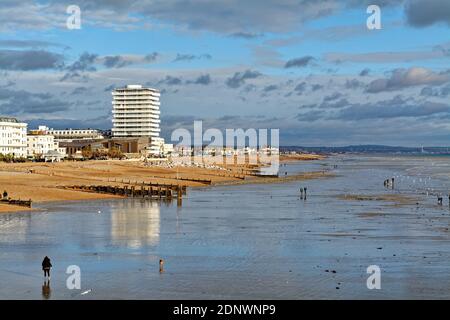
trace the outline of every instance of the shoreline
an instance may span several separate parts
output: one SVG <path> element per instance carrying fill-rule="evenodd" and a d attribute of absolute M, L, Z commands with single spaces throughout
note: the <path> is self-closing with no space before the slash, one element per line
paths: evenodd
<path fill-rule="evenodd" d="M 0 163 L 0 177 L 1 193 L 5 190 L 11 198 L 26 200 L 30 199 L 35 203 L 42 203 L 75 200 L 73 201 L 124 198 L 123 196 L 65 189 L 64 186 L 77 185 L 98 185 L 121 186 L 133 184 L 138 185 L 143 182 L 150 183 L 181 185 L 194 188 L 221 185 L 231 185 L 273 183 L 283 183 L 298 180 L 314 179 L 332 176 L 328 172 L 309 172 L 286 177 L 258 177 L 253 174 L 260 166 L 250 165 L 229 165 L 224 168 L 220 168 L 214 164 L 204 168 L 195 166 L 188 167 L 180 165 L 176 165 L 172 167 L 163 167 L 134 161 L 108 160 L 96 161 L 45 163 Z M 35 210 L 36 209 L 0 203 L 0 214 Z M 297 162 L 323 159 L 323 157 L 310 157 L 310 154 L 305 157 L 280 156 L 280 163 L 298 161 Z M 211 182 L 208 184 L 199 182 L 199 179 Z"/>

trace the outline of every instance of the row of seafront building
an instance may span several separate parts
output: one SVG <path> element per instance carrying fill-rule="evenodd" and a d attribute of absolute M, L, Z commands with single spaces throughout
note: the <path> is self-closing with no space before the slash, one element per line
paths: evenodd
<path fill-rule="evenodd" d="M 267 154 L 278 154 L 278 149 L 267 146 L 261 149 L 247 147 L 239 149 L 228 147 L 204 147 L 194 148 L 189 146 L 174 148 L 172 144 L 166 144 L 160 136 L 160 94 L 158 90 L 137 85 L 128 85 L 124 87 L 115 89 L 112 93 L 113 126 L 111 132 L 106 134 L 94 129 L 65 129 L 59 130 L 51 129 L 46 126 L 40 126 L 36 129 L 27 131 L 27 123 L 23 123 L 14 118 L 6 117 L 0 117 L 0 153 L 12 155 L 17 158 L 36 158 L 48 161 L 58 161 L 66 157 L 75 158 L 84 158 L 83 152 L 87 150 L 91 152 L 100 151 L 117 150 L 131 158 L 154 157 L 163 157 L 171 154 L 175 156 L 185 156 L 206 155 L 211 156 L 220 155 L 227 156 L 244 154 L 245 155 L 256 154 L 260 152 Z"/>
<path fill-rule="evenodd" d="M 158 90 L 137 85 L 128 85 L 124 87 L 115 89 L 112 93 L 113 125 L 111 137 L 106 137 L 97 130 L 91 129 L 67 129 L 59 130 L 51 129 L 45 126 L 39 126 L 38 129 L 27 131 L 27 123 L 21 122 L 14 118 L 8 117 L 0 117 L 0 153 L 10 155 L 16 158 L 43 158 L 47 161 L 57 161 L 68 156 L 76 158 L 82 156 L 82 152 L 87 149 L 92 151 L 117 149 L 123 153 L 134 157 L 149 156 L 160 156 L 172 152 L 174 146 L 164 143 L 164 139 L 160 137 L 160 94 Z"/>

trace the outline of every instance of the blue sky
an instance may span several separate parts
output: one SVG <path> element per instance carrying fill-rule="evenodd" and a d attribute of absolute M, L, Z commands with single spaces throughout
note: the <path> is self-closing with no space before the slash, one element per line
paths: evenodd
<path fill-rule="evenodd" d="M 45 124 L 55 127 L 86 127 L 109 128 L 111 124 L 111 88 L 137 82 L 160 89 L 163 135 L 168 139 L 172 130 L 181 127 L 191 128 L 194 120 L 204 120 L 204 127 L 231 128 L 280 128 L 281 145 L 316 145 L 381 144 L 415 146 L 448 146 L 450 142 L 450 28 L 450 0 L 414 0 L 346 1 L 330 0 L 240 1 L 126 0 L 20 1 L 4 0 L 0 7 L 0 114 L 19 117 L 32 125 Z M 371 3 L 381 7 L 382 30 L 368 30 L 366 8 Z M 67 8 L 72 3 L 81 8 L 81 30 L 66 29 Z"/>

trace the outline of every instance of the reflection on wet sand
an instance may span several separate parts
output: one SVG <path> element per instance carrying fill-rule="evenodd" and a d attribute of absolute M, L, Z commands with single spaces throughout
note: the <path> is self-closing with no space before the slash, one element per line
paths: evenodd
<path fill-rule="evenodd" d="M 29 227 L 31 217 L 31 213 L 26 213 L 18 214 L 15 213 L 11 214 L 0 214 L 0 230 L 3 232 L 0 232 L 0 242 L 8 241 L 10 236 L 9 232 L 13 232 L 17 240 L 15 241 L 25 241 Z"/>
<path fill-rule="evenodd" d="M 159 203 L 146 200 L 134 200 L 130 201 L 115 202 L 111 208 L 111 232 L 112 242 L 117 245 L 125 245 L 131 248 L 139 248 L 143 246 L 156 245 L 159 243 L 160 228 L 160 210 Z"/>
<path fill-rule="evenodd" d="M 50 282 L 49 280 L 45 280 L 42 286 L 42 297 L 46 300 L 47 300 L 51 297 L 51 293 Z"/>

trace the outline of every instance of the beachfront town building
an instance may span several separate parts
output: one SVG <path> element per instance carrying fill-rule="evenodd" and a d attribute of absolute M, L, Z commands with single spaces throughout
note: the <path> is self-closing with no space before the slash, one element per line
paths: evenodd
<path fill-rule="evenodd" d="M 61 141 L 68 142 L 75 140 L 100 140 L 104 138 L 99 130 L 91 129 L 64 129 L 56 130 L 52 128 L 45 127 L 46 134 L 53 135 L 56 141 L 63 142 Z"/>
<path fill-rule="evenodd" d="M 0 153 L 4 155 L 11 155 L 16 158 L 25 157 L 27 156 L 27 124 L 20 122 L 15 118 L 9 117 L 0 117 Z"/>
<path fill-rule="evenodd" d="M 67 151 L 68 156 L 74 158 L 82 158 L 83 150 L 89 150 L 92 152 L 98 151 L 117 150 L 124 154 L 128 158 L 136 158 L 141 156 L 142 150 L 145 150 L 148 146 L 148 138 L 115 138 L 99 140 L 76 140 L 68 142 L 60 142 L 60 146 L 65 147 Z"/>
<path fill-rule="evenodd" d="M 128 85 L 124 87 L 115 89 L 112 93 L 113 98 L 112 102 L 113 108 L 113 123 L 112 134 L 113 138 L 148 138 L 148 148 L 146 148 L 147 153 L 151 155 L 160 155 L 161 146 L 165 142 L 160 136 L 160 92 L 156 89 L 140 86 L 142 85 Z"/>
<path fill-rule="evenodd" d="M 41 159 L 52 162 L 59 161 L 66 157 L 66 148 L 59 146 L 59 142 L 55 140 L 54 136 L 48 133 L 47 127 L 43 126 L 39 126 L 37 130 L 30 130 L 27 136 L 27 157 L 35 159 Z"/>
<path fill-rule="evenodd" d="M 162 147 L 162 151 L 163 155 L 170 155 L 174 153 L 174 145 L 172 144 L 164 143 Z"/>

